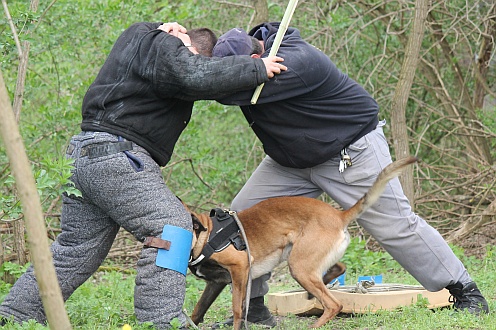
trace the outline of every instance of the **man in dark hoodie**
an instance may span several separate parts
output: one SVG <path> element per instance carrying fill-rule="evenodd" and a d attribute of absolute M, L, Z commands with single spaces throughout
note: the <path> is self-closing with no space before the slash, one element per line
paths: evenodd
<path fill-rule="evenodd" d="M 264 85 L 260 96 L 255 106 L 250 103 L 253 91 L 244 91 L 218 100 L 223 104 L 238 105 L 257 136 L 261 141 L 267 155 L 232 202 L 231 209 L 240 211 L 270 197 L 285 196 L 304 196 L 316 198 L 324 192 L 346 210 L 367 192 L 381 170 L 392 162 L 388 144 L 383 133 L 384 121 L 378 121 L 378 104 L 364 88 L 338 69 L 328 56 L 302 39 L 297 28 L 288 28 L 277 55 L 284 57 L 287 70 Z M 454 300 L 454 307 L 477 314 L 488 311 L 487 302 L 469 275 L 466 269 L 437 231 L 412 211 L 398 179 L 394 179 L 389 184 L 379 201 L 358 219 L 358 223 L 370 233 L 394 258 L 428 290 L 437 291 L 446 288 L 450 291 Z M 220 37 L 213 51 L 213 56 L 248 55 L 261 57 L 268 56 L 280 23 L 263 23 L 247 33 L 239 28 L 233 29 Z M 269 291 L 266 282 L 270 273 L 253 281 L 247 321 L 272 327 L 277 324 L 263 303 L 263 296 Z"/>
<path fill-rule="evenodd" d="M 145 246 L 138 261 L 134 300 L 136 317 L 141 322 L 152 322 L 157 329 L 169 329 L 171 319 L 178 318 L 183 325 L 187 322 L 181 311 L 185 295 L 185 277 L 192 241 L 192 223 L 190 215 L 164 182 L 160 168 L 168 163 L 177 139 L 190 120 L 194 100 L 219 98 L 235 91 L 252 89 L 283 69 L 278 56 L 263 60 L 242 56 L 221 59 L 209 57 L 217 39 L 214 33 L 207 29 L 192 30 L 186 35 L 186 29 L 176 23 L 135 23 L 121 34 L 96 78 L 83 99 L 81 133 L 73 137 L 67 149 L 67 157 L 75 160 L 71 179 L 82 196 L 64 195 L 61 219 L 61 232 L 51 247 L 55 268 L 63 296 L 65 300 L 96 271 L 107 255 L 120 228 L 127 230 Z M 15 284 L 0 307 L 0 324 L 5 325 L 8 321 L 21 322 L 33 319 L 40 323 L 47 323 L 33 268 L 31 267 Z"/>

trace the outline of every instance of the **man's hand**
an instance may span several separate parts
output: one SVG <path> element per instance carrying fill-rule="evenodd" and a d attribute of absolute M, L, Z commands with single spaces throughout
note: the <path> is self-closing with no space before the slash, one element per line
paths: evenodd
<path fill-rule="evenodd" d="M 275 73 L 276 74 L 282 73 L 280 72 L 283 71 L 287 70 L 287 67 L 282 64 L 278 63 L 284 61 L 284 59 L 280 57 L 276 56 L 268 56 L 270 57 L 262 58 L 262 59 L 265 65 L 267 72 L 268 77 L 270 78 L 274 77 Z"/>
<path fill-rule="evenodd" d="M 176 22 L 171 22 L 167 23 L 164 23 L 157 28 L 176 37 L 178 36 L 178 33 L 183 33 L 183 34 L 187 33 L 187 29 L 181 25 Z"/>

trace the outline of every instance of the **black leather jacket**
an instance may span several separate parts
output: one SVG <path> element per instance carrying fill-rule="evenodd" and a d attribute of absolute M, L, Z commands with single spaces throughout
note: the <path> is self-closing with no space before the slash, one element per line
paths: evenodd
<path fill-rule="evenodd" d="M 302 39 L 298 30 L 289 27 L 283 39 L 277 55 L 283 57 L 288 70 L 276 76 L 265 84 L 256 105 L 251 105 L 250 101 L 253 91 L 239 93 L 220 100 L 221 103 L 241 106 L 242 111 L 255 133 L 263 144 L 265 152 L 281 165 L 293 168 L 309 168 L 325 162 L 338 155 L 342 149 L 371 131 L 377 126 L 379 107 L 375 100 L 360 85 L 338 69 L 328 56 Z M 268 55 L 273 43 L 280 23 L 264 23 L 252 29 L 249 33 L 260 40 L 264 40 L 265 50 L 264 56 Z"/>
<path fill-rule="evenodd" d="M 179 39 L 156 28 L 162 23 L 136 23 L 125 30 L 117 40 L 95 80 L 89 88 L 83 100 L 81 129 L 88 131 L 104 131 L 121 136 L 138 144 L 147 149 L 160 166 L 164 166 L 169 161 L 178 138 L 189 122 L 192 113 L 193 101 L 201 99 L 215 99 L 240 90 L 251 89 L 268 80 L 265 67 L 261 59 L 254 60 L 247 56 L 239 56 L 221 59 L 192 54 Z"/>

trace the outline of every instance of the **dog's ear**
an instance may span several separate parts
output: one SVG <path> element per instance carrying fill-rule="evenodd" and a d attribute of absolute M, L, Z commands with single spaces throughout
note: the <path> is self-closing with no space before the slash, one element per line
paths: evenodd
<path fill-rule="evenodd" d="M 200 231 L 207 231 L 207 228 L 203 226 L 203 225 L 199 220 L 194 214 L 191 214 L 193 225 L 193 230 L 197 232 Z"/>

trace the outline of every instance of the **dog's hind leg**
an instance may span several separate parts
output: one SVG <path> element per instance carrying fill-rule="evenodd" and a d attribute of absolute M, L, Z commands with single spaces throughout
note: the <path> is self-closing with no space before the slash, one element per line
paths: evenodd
<path fill-rule="evenodd" d="M 344 263 L 338 262 L 337 263 L 330 267 L 324 275 L 323 277 L 323 281 L 326 285 L 341 275 L 346 271 L 346 267 Z"/>
<path fill-rule="evenodd" d="M 343 306 L 329 291 L 323 282 L 319 273 L 308 269 L 305 267 L 294 267 L 292 264 L 291 268 L 291 272 L 296 281 L 306 290 L 312 295 L 316 297 L 322 305 L 324 310 L 322 316 L 310 327 L 315 328 L 320 327 L 333 318 L 342 310 Z"/>
<path fill-rule="evenodd" d="M 323 283 L 326 285 L 341 275 L 346 271 L 346 267 L 344 263 L 338 262 L 337 263 L 330 267 L 324 275 L 323 278 Z M 309 300 L 315 297 L 312 294 L 308 293 L 307 298 Z"/>
<path fill-rule="evenodd" d="M 201 296 L 195 307 L 191 318 L 193 322 L 197 325 L 203 322 L 205 314 L 215 300 L 226 286 L 228 284 L 221 282 L 207 281 L 206 287 Z"/>
<path fill-rule="evenodd" d="M 324 311 L 320 318 L 310 327 L 315 328 L 320 327 L 324 325 L 330 320 L 334 318 L 343 308 L 343 306 L 327 289 L 323 291 L 323 295 L 318 299 L 324 307 Z"/>
<path fill-rule="evenodd" d="M 314 328 L 322 326 L 328 321 L 338 314 L 342 310 L 343 306 L 336 298 L 334 298 L 324 283 L 322 277 L 323 267 L 322 263 L 326 260 L 333 265 L 333 259 L 339 259 L 339 253 L 328 254 L 329 248 L 325 244 L 315 249 L 309 256 L 306 242 L 301 241 L 295 244 L 288 259 L 288 263 L 292 276 L 299 284 L 319 301 L 322 305 L 324 310 L 322 316 L 311 326 Z M 330 272 L 337 274 L 344 264 L 336 263 L 338 268 L 329 267 Z"/>

